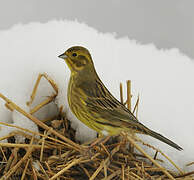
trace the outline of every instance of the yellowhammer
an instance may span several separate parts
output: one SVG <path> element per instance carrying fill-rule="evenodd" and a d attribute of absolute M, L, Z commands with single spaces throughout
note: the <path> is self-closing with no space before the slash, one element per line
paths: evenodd
<path fill-rule="evenodd" d="M 65 60 L 67 64 L 71 71 L 71 75 L 68 87 L 68 102 L 71 109 L 77 118 L 89 127 L 93 129 L 102 135 L 118 135 L 122 131 L 139 133 L 149 135 L 177 149 L 178 150 L 182 150 L 182 148 L 170 140 L 159 134 L 151 130 L 138 121 L 136 117 L 122 104 L 110 93 L 99 78 L 94 67 L 91 55 L 87 49 L 79 46 L 75 46 L 70 48 L 62 54 L 59 57 Z"/>

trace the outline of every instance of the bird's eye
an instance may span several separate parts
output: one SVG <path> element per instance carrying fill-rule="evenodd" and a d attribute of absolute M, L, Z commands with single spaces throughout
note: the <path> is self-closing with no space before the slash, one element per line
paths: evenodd
<path fill-rule="evenodd" d="M 75 57 L 77 56 L 77 53 L 73 53 L 72 56 Z"/>

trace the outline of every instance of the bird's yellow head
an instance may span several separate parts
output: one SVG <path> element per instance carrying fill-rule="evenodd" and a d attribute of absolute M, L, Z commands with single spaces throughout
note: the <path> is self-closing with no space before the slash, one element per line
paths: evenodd
<path fill-rule="evenodd" d="M 72 73 L 73 72 L 79 72 L 85 69 L 89 69 L 87 68 L 93 66 L 93 64 L 91 56 L 89 52 L 86 48 L 79 46 L 75 46 L 73 47 L 72 47 L 67 50 L 62 54 L 57 57 L 64 59 L 66 62 Z"/>

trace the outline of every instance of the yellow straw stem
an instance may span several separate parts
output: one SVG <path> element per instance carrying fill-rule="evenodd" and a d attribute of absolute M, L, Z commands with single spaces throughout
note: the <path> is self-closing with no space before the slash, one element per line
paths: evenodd
<path fill-rule="evenodd" d="M 130 111 L 131 109 L 131 82 L 129 79 L 127 82 L 127 107 Z"/>
<path fill-rule="evenodd" d="M 0 93 L 0 97 L 6 101 L 6 102 L 11 104 L 15 109 L 16 110 L 21 113 L 28 118 L 41 127 L 46 130 L 50 132 L 66 142 L 70 144 L 77 149 L 79 150 L 77 151 L 81 151 L 81 150 L 80 146 L 69 139 L 65 137 L 48 126 L 39 120 L 35 117 L 25 111 L 10 100 L 4 96 L 4 95 Z"/>

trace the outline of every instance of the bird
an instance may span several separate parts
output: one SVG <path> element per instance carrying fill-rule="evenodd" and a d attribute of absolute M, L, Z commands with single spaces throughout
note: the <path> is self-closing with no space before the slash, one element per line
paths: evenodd
<path fill-rule="evenodd" d="M 62 54 L 57 57 L 64 59 L 71 73 L 68 85 L 67 95 L 69 107 L 73 113 L 77 118 L 79 120 L 90 128 L 98 132 L 102 136 L 112 136 L 120 134 L 121 132 L 125 132 L 133 134 L 136 133 L 148 135 L 161 141 L 165 143 L 178 150 L 183 150 L 180 146 L 175 143 L 162 135 L 150 129 L 141 123 L 133 114 L 127 107 L 115 98 L 105 86 L 99 77 L 95 69 L 91 54 L 85 47 L 79 46 L 73 46 L 68 49 Z"/>

